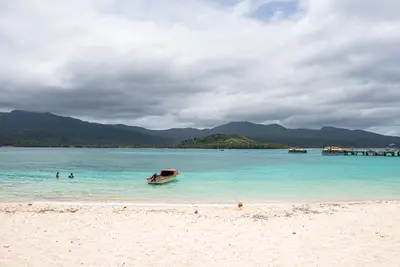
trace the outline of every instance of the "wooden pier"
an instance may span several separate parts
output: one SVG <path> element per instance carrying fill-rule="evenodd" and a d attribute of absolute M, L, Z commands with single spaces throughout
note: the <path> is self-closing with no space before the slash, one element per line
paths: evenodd
<path fill-rule="evenodd" d="M 333 155 L 354 156 L 382 156 L 384 157 L 389 156 L 396 157 L 400 157 L 400 149 L 358 149 L 338 148 L 324 148 L 322 152 L 322 155 Z"/>

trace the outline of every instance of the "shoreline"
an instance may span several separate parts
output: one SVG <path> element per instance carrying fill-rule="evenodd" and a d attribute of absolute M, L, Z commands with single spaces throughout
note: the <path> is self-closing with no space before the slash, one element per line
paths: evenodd
<path fill-rule="evenodd" d="M 69 205 L 86 206 L 117 206 L 156 207 L 232 207 L 237 206 L 239 202 L 247 206 L 257 206 L 286 205 L 304 205 L 327 204 L 345 204 L 372 203 L 395 202 L 400 202 L 400 197 L 396 197 L 394 198 L 348 198 L 326 199 L 288 199 L 274 200 L 270 199 L 262 200 L 246 200 L 238 199 L 234 201 L 224 201 L 188 200 L 166 200 L 162 201 L 158 200 L 142 199 L 117 199 L 113 198 L 109 199 L 89 199 L 85 198 L 79 199 L 20 199 L 0 199 L 0 204 L 23 204 L 56 205 L 65 206 Z"/>
<path fill-rule="evenodd" d="M 31 206 L 36 205 L 41 206 L 45 205 L 52 206 L 70 206 L 93 207 L 118 207 L 123 206 L 148 208 L 155 207 L 165 208 L 174 207 L 194 207 L 217 208 L 227 208 L 238 207 L 238 203 L 242 202 L 243 206 L 248 207 L 264 207 L 285 206 L 308 205 L 312 206 L 317 205 L 351 205 L 374 204 L 385 204 L 389 203 L 400 204 L 400 199 L 381 199 L 359 200 L 331 200 L 321 201 L 317 200 L 309 201 L 283 201 L 245 202 L 241 201 L 233 202 L 219 202 L 197 201 L 156 201 L 152 202 L 148 201 L 88 201 L 84 200 L 80 201 L 59 200 L 61 201 L 45 200 L 26 201 L 4 200 L 0 200 L 0 206 L 8 205 Z"/>
<path fill-rule="evenodd" d="M 331 215 L 340 210 L 353 209 L 361 209 L 373 207 L 396 207 L 399 211 L 400 216 L 400 200 L 388 200 L 382 201 L 370 200 L 368 201 L 316 202 L 312 203 L 308 202 L 252 203 L 244 203 L 240 208 L 238 204 L 226 203 L 188 203 L 184 204 L 170 203 L 129 203 L 123 202 L 119 203 L 113 202 L 100 202 L 96 203 L 90 202 L 0 202 L 0 219 L 2 213 L 23 213 L 27 212 L 32 213 L 64 213 L 80 211 L 83 212 L 93 212 L 97 214 L 108 214 L 122 211 L 137 212 L 145 211 L 144 212 L 156 210 L 182 214 L 181 212 L 190 214 L 195 211 L 207 211 L 208 215 L 220 217 L 220 213 L 229 216 L 238 214 L 247 214 L 246 216 L 262 213 L 268 213 L 268 216 L 279 217 L 284 216 L 281 214 L 297 215 L 324 214 Z"/>

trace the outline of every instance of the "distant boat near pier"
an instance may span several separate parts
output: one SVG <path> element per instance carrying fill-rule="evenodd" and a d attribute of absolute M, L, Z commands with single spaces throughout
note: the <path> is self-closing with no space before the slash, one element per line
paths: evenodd
<path fill-rule="evenodd" d="M 307 153 L 307 150 L 303 148 L 301 148 L 292 147 L 288 149 L 288 153 Z"/>

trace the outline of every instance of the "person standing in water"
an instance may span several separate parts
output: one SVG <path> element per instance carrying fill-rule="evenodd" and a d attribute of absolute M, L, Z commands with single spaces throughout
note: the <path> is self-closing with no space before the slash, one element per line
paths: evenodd
<path fill-rule="evenodd" d="M 73 173 L 72 172 L 68 178 L 73 179 L 74 177 Z"/>
<path fill-rule="evenodd" d="M 58 180 L 59 178 L 59 172 L 57 172 L 56 177 Z"/>

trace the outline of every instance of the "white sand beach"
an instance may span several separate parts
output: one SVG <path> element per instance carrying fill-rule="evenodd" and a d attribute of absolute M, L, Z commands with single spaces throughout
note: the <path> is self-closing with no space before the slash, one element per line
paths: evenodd
<path fill-rule="evenodd" d="M 0 267 L 49 266 L 227 266 L 358 266 L 400 266 L 400 202 L 396 201 L 371 202 L 328 204 L 276 204 L 249 206 L 244 205 L 242 209 L 235 207 L 159 207 L 111 206 L 76 206 L 51 204 L 0 203 Z"/>

